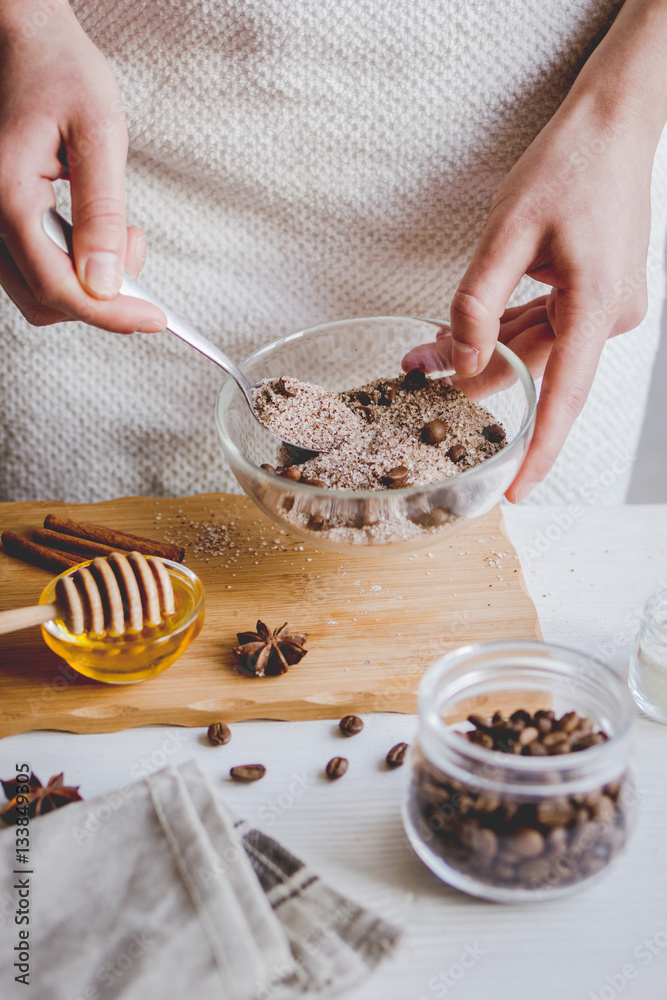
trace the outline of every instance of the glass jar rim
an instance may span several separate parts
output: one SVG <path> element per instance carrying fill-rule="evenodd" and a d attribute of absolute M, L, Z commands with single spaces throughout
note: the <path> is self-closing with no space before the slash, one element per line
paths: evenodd
<path fill-rule="evenodd" d="M 653 634 L 660 640 L 667 642 L 667 588 L 656 590 L 648 599 L 643 608 L 641 624 L 645 627 L 650 629 Z M 656 617 L 662 612 L 660 618 Z"/>
<path fill-rule="evenodd" d="M 565 646 L 528 640 L 504 640 L 496 642 L 483 642 L 459 647 L 437 660 L 422 677 L 418 693 L 418 710 L 420 722 L 420 742 L 428 758 L 436 757 L 448 767 L 454 767 L 462 774 L 470 768 L 482 772 L 481 784 L 496 790 L 511 788 L 532 794 L 565 792 L 565 785 L 573 787 L 605 772 L 620 771 L 620 762 L 627 761 L 630 753 L 636 712 L 627 684 L 612 668 L 597 658 Z M 550 666 L 552 674 L 566 664 L 582 670 L 581 683 L 599 687 L 601 695 L 613 699 L 619 721 L 605 742 L 575 753 L 539 756 L 506 753 L 462 740 L 455 727 L 445 722 L 442 712 L 445 704 L 473 685 L 473 675 L 479 677 L 481 666 L 472 667 L 475 658 L 485 657 L 501 660 L 504 655 L 526 659 L 522 667 L 524 674 L 533 671 L 535 678 L 541 675 L 546 682 Z M 539 775 L 566 776 L 562 785 L 542 787 Z M 502 780 L 495 775 L 503 773 Z M 498 662 L 492 668 L 498 670 Z"/>

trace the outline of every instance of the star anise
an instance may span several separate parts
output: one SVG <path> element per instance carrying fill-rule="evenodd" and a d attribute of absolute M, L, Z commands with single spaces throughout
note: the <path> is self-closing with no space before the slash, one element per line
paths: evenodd
<path fill-rule="evenodd" d="M 289 634 L 287 623 L 271 632 L 263 622 L 258 620 L 255 632 L 243 632 L 237 634 L 239 645 L 233 650 L 241 671 L 250 676 L 277 676 L 287 671 L 288 667 L 299 662 L 307 652 L 303 647 L 307 639 L 305 634 Z"/>
<path fill-rule="evenodd" d="M 6 825 L 15 824 L 19 816 L 35 817 L 61 807 L 71 802 L 81 800 L 77 787 L 65 786 L 63 773 L 51 777 L 45 787 L 32 771 L 27 782 L 14 779 L 0 782 L 9 801 L 0 812 L 0 817 Z M 26 786 L 30 789 L 27 792 L 17 790 Z"/>

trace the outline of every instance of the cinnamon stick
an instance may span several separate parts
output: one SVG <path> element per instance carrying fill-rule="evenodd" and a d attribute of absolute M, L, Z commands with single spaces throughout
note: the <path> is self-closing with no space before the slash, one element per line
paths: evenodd
<path fill-rule="evenodd" d="M 81 521 L 55 514 L 48 514 L 44 522 L 44 527 L 54 531 L 100 543 L 113 549 L 120 549 L 126 551 L 136 550 L 145 555 L 154 555 L 175 561 L 182 562 L 185 554 L 184 549 L 171 543 L 161 542 L 87 522 Z"/>
<path fill-rule="evenodd" d="M 108 555 L 114 551 L 125 551 L 118 548 L 63 533 L 42 528 L 33 529 L 32 535 L 33 541 L 53 549 L 80 554 L 82 559 Z"/>
<path fill-rule="evenodd" d="M 24 538 L 10 531 L 6 531 L 0 536 L 5 552 L 10 555 L 36 566 L 58 573 L 70 568 L 79 564 L 84 559 L 63 552 L 59 552 Z"/>

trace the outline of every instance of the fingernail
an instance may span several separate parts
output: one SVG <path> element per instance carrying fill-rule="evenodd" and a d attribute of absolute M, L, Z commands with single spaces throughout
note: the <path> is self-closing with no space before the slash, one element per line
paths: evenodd
<path fill-rule="evenodd" d="M 479 351 L 471 347 L 466 346 L 453 342 L 452 362 L 455 369 L 458 374 L 467 375 L 472 375 L 477 371 L 479 364 Z"/>
<path fill-rule="evenodd" d="M 103 298 L 112 298 L 117 294 L 122 278 L 122 271 L 117 255 L 111 252 L 101 251 L 90 254 L 85 266 L 85 281 L 88 287 L 97 295 Z"/>
<path fill-rule="evenodd" d="M 139 271 L 144 267 L 147 256 L 147 250 L 146 239 L 144 235 L 140 235 L 137 239 L 136 246 L 136 251 Z"/>
<path fill-rule="evenodd" d="M 164 326 L 157 321 L 146 320 L 139 324 L 136 328 L 135 332 L 142 333 L 158 333 L 164 331 Z"/>
<path fill-rule="evenodd" d="M 516 496 L 515 503 L 519 503 L 526 499 L 539 484 L 538 482 L 529 482 L 522 485 L 516 492 Z"/>

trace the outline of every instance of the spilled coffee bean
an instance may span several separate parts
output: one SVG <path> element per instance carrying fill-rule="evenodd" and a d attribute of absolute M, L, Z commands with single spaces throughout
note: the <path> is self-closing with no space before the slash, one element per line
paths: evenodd
<path fill-rule="evenodd" d="M 325 771 L 327 777 L 332 781 L 340 778 L 347 772 L 349 764 L 348 760 L 343 757 L 334 757 L 327 763 Z"/>
<path fill-rule="evenodd" d="M 408 748 L 408 744 L 402 741 L 390 749 L 386 756 L 386 763 L 389 768 L 394 769 L 403 765 Z"/>
<path fill-rule="evenodd" d="M 264 777 L 266 770 L 265 766 L 261 764 L 251 764 L 247 765 L 240 765 L 230 768 L 230 775 L 234 781 L 245 783 L 250 783 L 259 780 Z"/>
<path fill-rule="evenodd" d="M 228 726 L 220 722 L 213 722 L 208 728 L 207 734 L 209 740 L 212 745 L 225 745 L 231 741 L 231 732 Z"/>
<path fill-rule="evenodd" d="M 361 732 L 364 726 L 363 720 L 356 715 L 350 714 L 352 715 L 347 715 L 340 720 L 339 727 L 342 734 L 347 737 L 355 735 Z"/>

